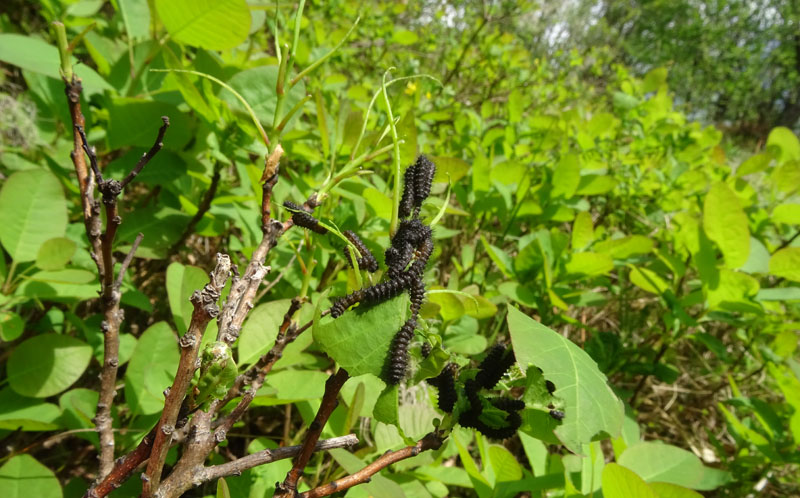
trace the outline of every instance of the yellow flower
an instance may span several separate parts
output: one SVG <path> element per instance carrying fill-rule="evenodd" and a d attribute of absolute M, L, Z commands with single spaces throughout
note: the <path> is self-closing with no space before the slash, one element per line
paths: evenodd
<path fill-rule="evenodd" d="M 409 82 L 406 86 L 405 93 L 409 95 L 413 95 L 417 90 L 417 84 L 414 82 Z"/>

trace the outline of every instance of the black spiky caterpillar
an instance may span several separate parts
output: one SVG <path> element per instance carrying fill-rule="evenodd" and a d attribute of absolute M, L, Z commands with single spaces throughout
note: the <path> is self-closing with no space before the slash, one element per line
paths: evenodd
<path fill-rule="evenodd" d="M 494 345 L 479 366 L 479 371 L 475 379 L 478 384 L 483 388 L 488 389 L 493 389 L 505 373 L 513 364 L 515 360 L 513 351 L 507 350 L 505 346 L 499 343 Z"/>
<path fill-rule="evenodd" d="M 350 230 L 345 230 L 341 234 L 350 241 L 357 249 L 361 256 L 356 260 L 360 269 L 373 273 L 378 270 L 378 264 L 376 259 L 357 234 Z M 354 266 L 350 256 L 350 252 L 347 246 L 344 249 L 345 260 L 349 263 L 352 268 Z"/>
<path fill-rule="evenodd" d="M 404 377 L 407 369 L 408 361 L 408 351 L 410 342 L 413 337 L 416 326 L 416 318 L 411 318 L 404 323 L 395 335 L 390 346 L 388 360 L 386 366 L 385 378 L 389 384 L 398 384 Z"/>
<path fill-rule="evenodd" d="M 406 170 L 404 176 L 404 188 L 399 207 L 399 213 L 400 217 L 405 218 L 411 216 L 413 211 L 414 218 L 419 217 L 419 211 L 424 201 L 430 194 L 433 179 L 435 175 L 435 165 L 425 155 L 420 155 L 414 164 L 409 166 Z"/>
<path fill-rule="evenodd" d="M 316 233 L 323 235 L 329 231 L 325 227 L 321 226 L 318 220 L 308 212 L 301 206 L 292 202 L 287 200 L 288 201 L 284 201 L 284 206 L 292 212 L 292 221 L 297 226 L 311 230 Z"/>
<path fill-rule="evenodd" d="M 427 380 L 429 384 L 437 388 L 438 392 L 438 406 L 441 411 L 448 413 L 452 413 L 454 407 L 457 400 L 457 392 L 455 384 L 455 377 L 457 370 L 457 365 L 453 363 L 448 363 L 438 376 Z"/>

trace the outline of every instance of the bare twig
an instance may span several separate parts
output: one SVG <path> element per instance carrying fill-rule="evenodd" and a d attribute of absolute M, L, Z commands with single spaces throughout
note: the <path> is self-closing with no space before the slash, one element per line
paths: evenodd
<path fill-rule="evenodd" d="M 338 404 L 338 395 L 342 387 L 349 377 L 346 370 L 340 368 L 337 372 L 331 375 L 326 382 L 324 395 L 319 409 L 306 434 L 302 449 L 294 461 L 292 469 L 288 472 L 284 482 L 276 486 L 274 498 L 295 498 L 297 491 L 297 484 L 314 450 L 316 444 L 328 419 Z"/>
<path fill-rule="evenodd" d="M 239 475 L 244 471 L 251 468 L 279 460 L 296 456 L 303 449 L 302 444 L 280 448 L 263 450 L 246 456 L 230 462 L 205 468 L 196 479 L 205 482 L 231 475 Z M 353 434 L 319 441 L 314 446 L 314 452 L 358 445 L 358 438 Z"/>
<path fill-rule="evenodd" d="M 169 118 L 166 115 L 161 117 L 163 123 L 159 130 L 157 137 L 154 144 L 149 151 L 142 155 L 142 156 L 134 167 L 120 183 L 122 188 L 126 186 L 140 173 L 143 168 L 160 150 L 163 146 L 163 138 L 167 129 L 170 124 Z"/>
<path fill-rule="evenodd" d="M 330 495 L 337 492 L 343 491 L 359 484 L 369 482 L 372 476 L 381 470 L 392 464 L 415 456 L 424 451 L 440 448 L 443 442 L 442 437 L 435 433 L 430 433 L 415 444 L 393 452 L 389 452 L 380 457 L 374 462 L 355 473 L 313 489 L 299 495 L 300 498 L 318 498 Z"/>
<path fill-rule="evenodd" d="M 220 179 L 221 163 L 217 162 L 215 165 L 213 174 L 209 188 L 204 195 L 199 205 L 197 211 L 188 224 L 181 235 L 167 251 L 167 260 L 169 256 L 176 253 L 193 232 L 197 224 L 201 221 L 203 217 L 209 210 L 216 193 Z"/>
<path fill-rule="evenodd" d="M 143 239 L 143 234 L 140 232 L 135 239 L 128 253 L 122 263 L 120 267 L 119 272 L 115 281 L 114 285 L 118 288 L 120 288 L 125 274 L 131 262 L 138 247 Z"/>
<path fill-rule="evenodd" d="M 147 479 L 143 479 L 143 498 L 149 498 L 158 488 L 166 455 L 179 413 L 197 365 L 198 352 L 203 334 L 210 320 L 219 314 L 217 302 L 231 272 L 231 261 L 227 255 L 218 254 L 216 267 L 210 275 L 210 282 L 200 291 L 195 291 L 191 299 L 194 309 L 188 331 L 180 338 L 181 355 L 175 379 L 167 395 L 163 412 L 157 427 L 156 434 L 146 472 Z"/>

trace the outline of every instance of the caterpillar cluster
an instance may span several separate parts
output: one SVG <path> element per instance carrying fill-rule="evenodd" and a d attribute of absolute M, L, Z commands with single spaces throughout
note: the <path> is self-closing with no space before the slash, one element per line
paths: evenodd
<path fill-rule="evenodd" d="M 385 363 L 385 380 L 391 384 L 397 384 L 403 379 L 407 371 L 409 345 L 416 327 L 419 313 L 425 297 L 425 286 L 423 280 L 423 273 L 434 248 L 431 228 L 423 223 L 419 218 L 419 212 L 422 204 L 430 193 L 432 181 L 435 174 L 435 165 L 424 156 L 420 156 L 405 172 L 403 193 L 401 198 L 399 211 L 402 219 L 384 255 L 388 280 L 366 288 L 355 291 L 335 301 L 330 309 L 331 316 L 336 319 L 354 304 L 371 305 L 379 303 L 396 296 L 405 291 L 409 292 L 411 304 L 411 316 L 401 327 L 395 335 L 390 346 Z M 367 270 L 374 265 L 377 270 L 377 263 L 367 249 L 361 250 L 362 242 L 351 232 L 353 238 L 345 234 L 361 252 L 364 266 Z M 358 260 L 358 265 L 362 266 L 362 260 Z M 349 262 L 349 251 L 346 256 Z"/>
<path fill-rule="evenodd" d="M 301 206 L 287 200 L 288 201 L 284 201 L 284 206 L 292 212 L 292 220 L 295 225 L 311 230 L 316 233 L 323 235 L 329 231 L 320 224 L 318 220 L 308 212 Z"/>
<path fill-rule="evenodd" d="M 481 389 L 492 389 L 514 362 L 513 352 L 498 344 L 491 348 L 489 352 L 479 366 L 479 371 L 475 378 L 467 380 L 464 384 L 464 392 L 469 408 L 458 415 L 458 423 L 464 427 L 474 428 L 488 437 L 496 439 L 505 439 L 513 436 L 521 425 L 522 421 L 519 413 L 525 406 L 523 401 L 505 397 L 486 398 L 488 402 L 496 409 L 505 412 L 504 425 L 498 428 L 492 427 L 480 419 L 484 409 L 484 405 L 479 393 Z M 442 372 L 436 377 L 427 381 L 439 391 L 439 408 L 448 413 L 452 413 L 457 397 L 457 391 L 455 385 L 455 364 L 448 364 Z"/>

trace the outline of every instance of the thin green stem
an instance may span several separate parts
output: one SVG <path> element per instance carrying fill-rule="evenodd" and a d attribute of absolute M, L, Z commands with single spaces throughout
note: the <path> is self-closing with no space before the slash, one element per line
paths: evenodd
<path fill-rule="evenodd" d="M 282 131 L 288 122 L 304 105 L 307 102 L 311 99 L 312 95 L 307 95 L 296 104 L 292 108 L 282 120 L 276 129 L 279 133 Z"/>
<path fill-rule="evenodd" d="M 276 87 L 276 93 L 277 97 L 275 111 L 273 119 L 273 128 L 277 128 L 279 124 L 285 103 L 285 97 L 286 97 L 284 84 L 286 77 L 289 58 L 288 52 L 290 48 L 285 44 L 282 50 L 281 61 L 279 68 L 279 72 Z"/>
<path fill-rule="evenodd" d="M 63 77 L 67 82 L 71 82 L 73 75 L 72 67 L 70 58 L 71 54 L 67 40 L 66 32 L 64 24 L 58 21 L 54 21 L 52 24 L 56 34 L 57 44 L 60 57 L 60 70 Z"/>
<path fill-rule="evenodd" d="M 295 77 L 294 77 L 289 85 L 290 88 L 293 87 L 309 74 L 322 64 L 336 52 L 344 43 L 349 37 L 359 22 L 361 17 L 357 17 L 357 19 L 342 39 L 337 44 L 333 49 L 319 59 L 315 61 L 302 71 Z"/>
<path fill-rule="evenodd" d="M 256 116 L 254 111 L 242 95 L 241 95 L 226 83 L 213 76 L 200 72 L 191 70 L 169 69 L 149 69 L 153 72 L 180 72 L 192 74 L 208 79 L 218 84 L 230 92 L 240 101 L 247 111 L 258 130 L 266 146 L 268 147 L 270 143 L 267 135 L 260 122 Z"/>
<path fill-rule="evenodd" d="M 390 225 L 390 235 L 393 235 L 396 231 L 399 219 L 400 183 L 400 152 L 399 139 L 396 128 L 390 102 L 388 95 L 386 81 L 387 75 L 395 68 L 390 68 L 383 74 L 382 85 L 383 95 L 392 138 L 394 152 L 393 156 L 394 168 L 393 201 L 392 217 Z"/>

